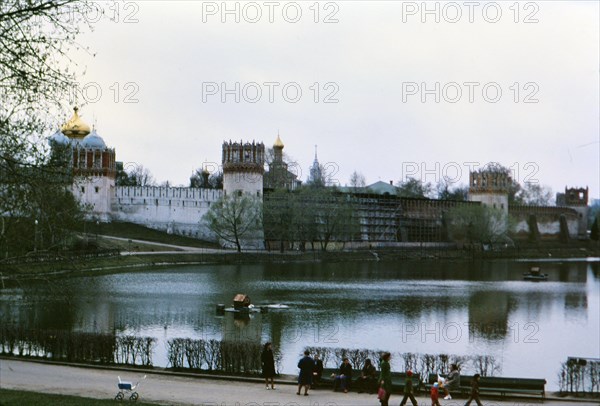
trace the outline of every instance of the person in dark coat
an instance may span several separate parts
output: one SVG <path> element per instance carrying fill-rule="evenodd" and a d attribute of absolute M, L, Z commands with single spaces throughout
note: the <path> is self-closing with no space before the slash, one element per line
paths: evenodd
<path fill-rule="evenodd" d="M 374 393 L 376 389 L 377 383 L 377 372 L 375 367 L 372 363 L 370 359 L 366 359 L 360 375 L 355 382 L 359 393 L 362 393 L 366 390 L 370 394 Z"/>
<path fill-rule="evenodd" d="M 275 364 L 274 359 L 274 355 L 272 349 L 272 344 L 268 341 L 264 346 L 261 355 L 262 372 L 265 379 L 265 383 L 267 391 L 269 388 L 269 380 L 272 387 L 269 389 L 274 389 Z"/>
<path fill-rule="evenodd" d="M 449 391 L 457 391 L 460 386 L 460 372 L 457 364 L 451 364 L 451 370 L 447 376 L 444 385 L 445 396 L 444 399 L 447 400 L 453 399 Z"/>
<path fill-rule="evenodd" d="M 471 393 L 469 398 L 465 404 L 465 406 L 469 406 L 474 399 L 478 406 L 482 406 L 482 404 L 479 398 L 479 384 L 480 374 L 475 374 L 471 382 Z"/>
<path fill-rule="evenodd" d="M 417 406 L 418 404 L 414 396 L 413 391 L 413 383 L 412 378 L 413 374 L 411 370 L 407 370 L 409 371 L 406 371 L 406 378 L 403 393 L 404 391 L 404 395 L 402 400 L 400 404 L 400 406 L 404 406 L 406 403 L 409 398 L 413 406 Z"/>
<path fill-rule="evenodd" d="M 314 360 L 313 381 L 313 388 L 318 386 L 322 377 L 323 369 L 324 369 L 323 362 L 320 358 L 318 354 L 314 354 Z"/>
<path fill-rule="evenodd" d="M 298 388 L 297 395 L 300 395 L 301 388 L 304 387 L 304 395 L 308 397 L 308 390 L 312 383 L 312 379 L 315 362 L 310 356 L 309 351 L 304 351 L 304 357 L 299 361 L 298 366 L 300 370 L 298 380 Z"/>
<path fill-rule="evenodd" d="M 379 379 L 380 383 L 380 387 L 386 392 L 384 398 L 380 400 L 382 406 L 388 406 L 391 393 L 392 386 L 391 373 L 391 367 L 389 362 L 391 358 L 391 353 L 387 352 L 382 355 L 382 359 L 380 365 L 381 370 Z"/>
<path fill-rule="evenodd" d="M 348 358 L 343 358 L 343 361 L 339 368 L 339 374 L 335 376 L 334 382 L 334 386 L 333 390 L 335 391 L 339 385 L 345 394 L 348 392 L 348 388 L 351 382 L 353 370 Z"/>

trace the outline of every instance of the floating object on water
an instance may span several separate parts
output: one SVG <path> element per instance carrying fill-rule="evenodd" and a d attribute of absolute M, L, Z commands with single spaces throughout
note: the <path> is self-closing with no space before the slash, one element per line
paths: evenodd
<path fill-rule="evenodd" d="M 541 273 L 539 267 L 532 267 L 529 272 L 527 272 L 523 273 L 523 278 L 524 280 L 533 281 L 543 281 L 548 279 L 548 274 Z"/>
<path fill-rule="evenodd" d="M 251 300 L 249 296 L 244 294 L 236 294 L 234 298 L 233 299 L 233 307 L 236 309 L 240 309 L 242 308 L 251 306 Z"/>
<path fill-rule="evenodd" d="M 238 294 L 233 298 L 233 307 L 226 308 L 224 304 L 216 304 L 216 315 L 223 315 L 227 312 L 232 312 L 240 314 L 261 313 L 267 313 L 271 309 L 288 309 L 290 306 L 281 303 L 271 304 L 259 306 L 252 304 L 249 296 L 244 294 Z"/>
<path fill-rule="evenodd" d="M 219 315 L 223 315 L 225 312 L 225 304 L 217 304 L 216 307 L 216 313 Z"/>

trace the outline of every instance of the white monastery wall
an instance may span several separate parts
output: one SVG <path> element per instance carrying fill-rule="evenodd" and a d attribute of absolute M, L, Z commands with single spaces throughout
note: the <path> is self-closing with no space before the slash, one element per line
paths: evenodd
<path fill-rule="evenodd" d="M 218 200 L 223 194 L 222 190 L 210 189 L 166 187 L 123 187 L 116 187 L 116 191 L 112 206 L 112 220 L 131 222 L 172 234 L 176 234 L 211 240 L 215 240 L 215 236 L 201 223 L 202 217 L 208 210 L 211 204 Z"/>

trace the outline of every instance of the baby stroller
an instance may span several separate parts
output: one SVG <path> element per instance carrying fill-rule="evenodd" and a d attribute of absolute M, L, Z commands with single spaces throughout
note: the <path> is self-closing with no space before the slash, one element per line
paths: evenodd
<path fill-rule="evenodd" d="M 119 401 L 123 400 L 126 394 L 129 395 L 129 401 L 135 401 L 139 398 L 139 394 L 137 393 L 136 389 L 139 385 L 140 380 L 134 385 L 130 382 L 120 380 L 122 379 L 118 375 L 118 387 L 119 391 L 115 397 L 115 400 Z M 146 379 L 146 374 L 142 379 L 142 380 Z"/>

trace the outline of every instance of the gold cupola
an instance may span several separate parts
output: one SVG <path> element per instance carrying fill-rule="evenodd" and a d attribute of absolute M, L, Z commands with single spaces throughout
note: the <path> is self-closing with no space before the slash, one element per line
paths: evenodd
<path fill-rule="evenodd" d="M 81 119 L 78 114 L 78 107 L 74 107 L 74 112 L 72 118 L 66 123 L 62 126 L 61 130 L 64 135 L 70 138 L 82 139 L 88 135 L 91 131 L 90 126 Z"/>
<path fill-rule="evenodd" d="M 280 138 L 279 133 L 277 137 L 277 138 L 274 144 L 273 145 L 274 148 L 284 148 L 284 145 Z"/>

